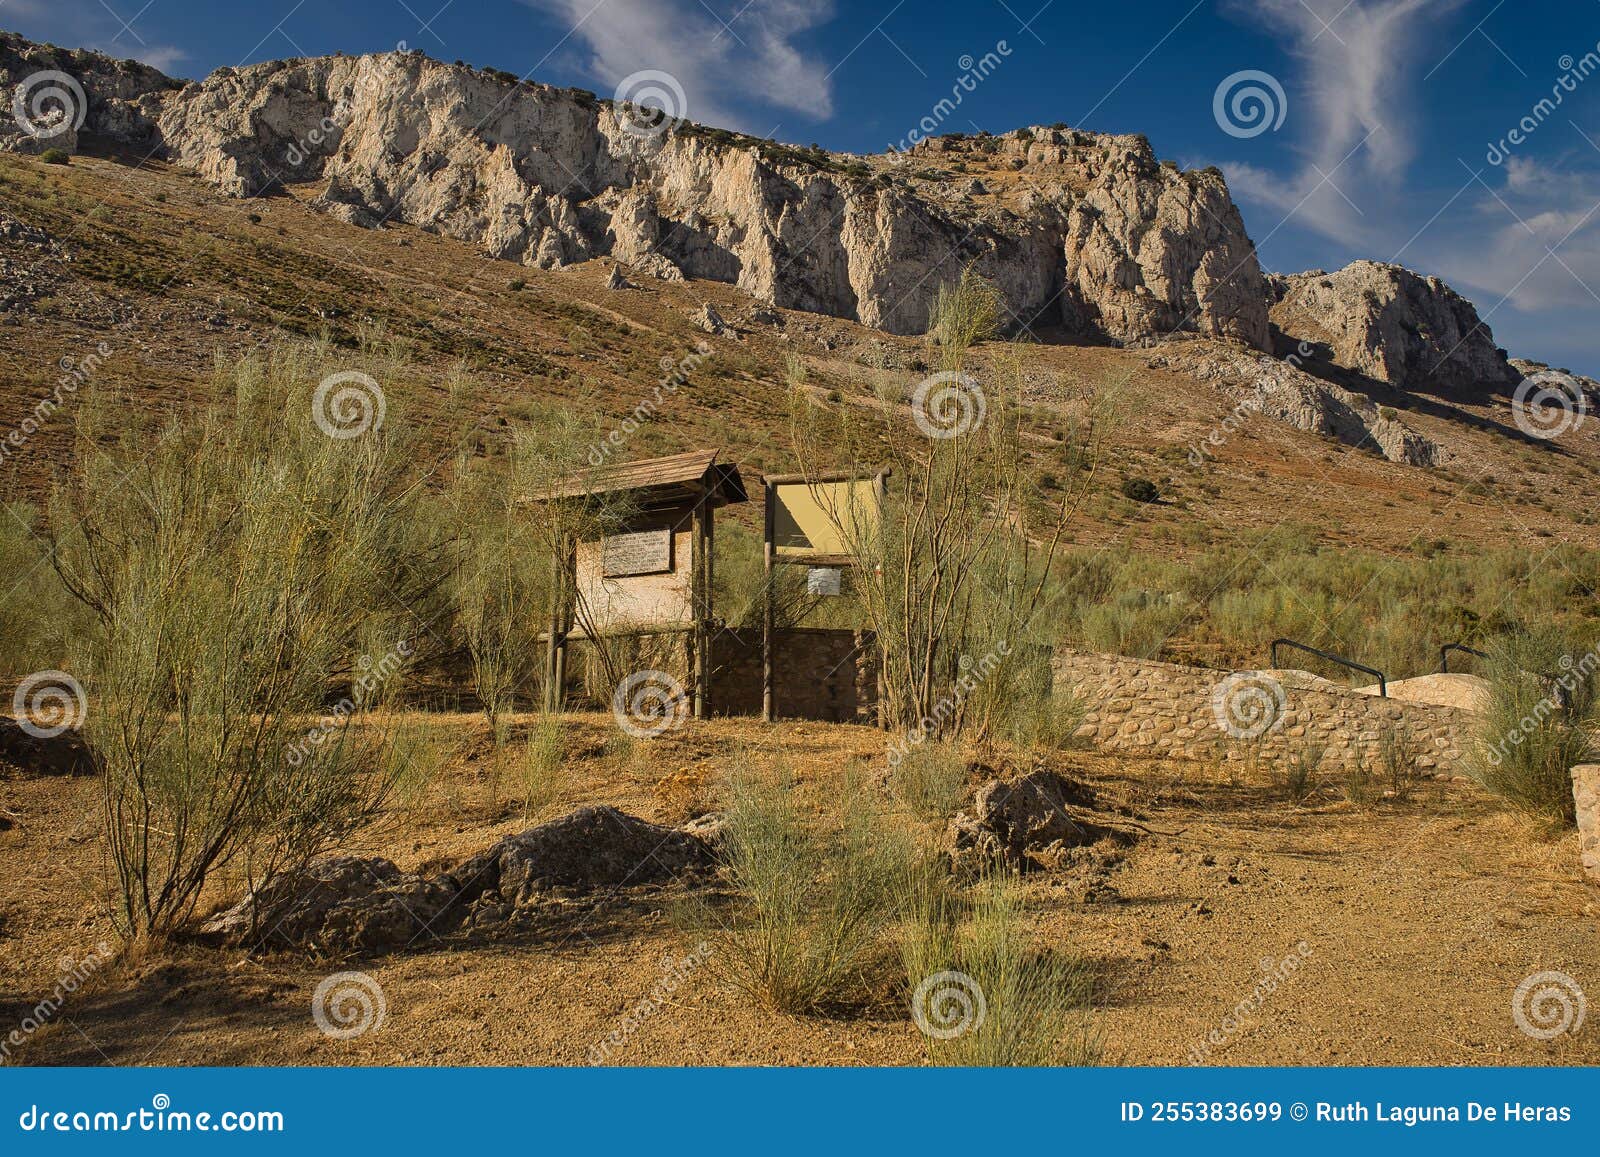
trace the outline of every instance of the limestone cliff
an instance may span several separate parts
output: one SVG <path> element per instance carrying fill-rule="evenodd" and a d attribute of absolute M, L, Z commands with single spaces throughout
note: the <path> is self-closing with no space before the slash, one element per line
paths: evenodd
<path fill-rule="evenodd" d="M 731 282 L 766 304 L 847 318 L 896 334 L 922 333 L 937 290 L 970 264 L 1002 288 L 1015 330 L 1145 346 L 1174 336 L 1212 338 L 1281 355 L 1305 345 L 1332 364 L 1401 387 L 1442 385 L 1482 390 L 1518 380 L 1471 304 L 1437 279 L 1365 260 L 1337 272 L 1265 276 L 1221 173 L 1159 162 L 1146 139 L 1039 126 L 999 135 L 934 137 L 903 153 L 860 156 L 783 145 L 682 121 L 641 127 L 635 111 L 585 92 L 518 80 L 510 74 L 438 62 L 416 52 L 287 60 L 218 70 L 199 83 L 174 82 L 147 66 L 0 35 L 0 86 L 43 93 L 47 77 L 71 108 L 44 98 L 31 126 L 0 119 L 0 148 L 76 150 L 80 137 L 170 159 L 237 197 L 257 196 L 281 186 L 308 186 L 324 210 L 367 228 L 399 222 L 466 240 L 503 259 L 549 269 L 609 256 L 638 276 Z"/>
<path fill-rule="evenodd" d="M 1272 322 L 1292 347 L 1303 341 L 1337 365 L 1399 387 L 1443 386 L 1469 390 L 1515 382 L 1518 378 L 1472 304 L 1436 277 L 1426 277 L 1399 266 L 1371 261 L 1357 261 L 1333 273 L 1317 270 L 1295 275 L 1270 277 Z"/>
<path fill-rule="evenodd" d="M 12 38 L 0 65 L 9 86 L 40 68 L 57 67 L 76 76 L 90 95 L 84 129 L 125 143 L 149 141 L 232 196 L 254 196 L 281 184 L 316 184 L 326 208 L 360 225 L 404 222 L 471 241 L 495 256 L 549 269 L 607 254 L 649 273 L 727 281 L 774 305 L 850 318 L 893 333 L 922 333 L 937 289 L 970 263 L 1001 286 L 1017 326 L 1064 330 L 1094 340 L 1144 343 L 1176 330 L 1268 347 L 1267 296 L 1252 244 L 1220 174 L 1160 164 L 1144 138 L 1040 128 L 993 137 L 939 138 L 904 154 L 861 157 L 794 148 L 684 122 L 642 133 L 627 109 L 584 93 L 435 61 L 415 52 L 281 61 L 217 72 L 174 91 L 159 75 L 129 84 L 113 62 L 87 54 L 54 54 Z M 77 135 L 55 142 L 71 151 Z"/>

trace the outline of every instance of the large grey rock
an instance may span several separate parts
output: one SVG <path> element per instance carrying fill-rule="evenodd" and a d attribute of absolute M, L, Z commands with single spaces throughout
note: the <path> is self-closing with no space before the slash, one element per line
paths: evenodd
<path fill-rule="evenodd" d="M 1397 265 L 1361 260 L 1331 274 L 1320 270 L 1267 278 L 1272 298 L 1271 319 L 1291 347 L 1303 342 L 1314 350 L 1327 350 L 1336 365 L 1400 387 L 1441 386 L 1478 391 L 1515 382 L 1518 378 L 1471 303 L 1437 278 L 1423 276 Z"/>
<path fill-rule="evenodd" d="M 204 925 L 201 932 L 231 941 L 304 948 L 332 954 L 393 950 L 469 926 L 473 932 L 490 932 L 536 919 L 545 904 L 597 891 L 663 883 L 711 866 L 712 854 L 704 842 L 680 830 L 658 826 L 610 807 L 589 807 L 501 841 L 456 868 L 432 877 L 403 872 L 387 859 L 341 855 L 323 858 L 301 871 L 281 875 Z"/>
<path fill-rule="evenodd" d="M 402 872 L 387 858 L 339 855 L 313 862 L 302 871 L 282 874 L 203 926 L 201 932 L 237 942 L 249 941 L 279 947 L 301 947 L 330 952 L 371 951 L 399 948 L 428 933 L 453 897 L 451 889 L 417 875 Z"/>
<path fill-rule="evenodd" d="M 703 842 L 680 830 L 657 825 L 608 806 L 588 807 L 515 836 L 508 837 L 448 874 L 458 901 L 469 902 L 486 892 L 496 892 L 509 903 L 523 903 L 538 892 L 560 887 L 582 891 L 660 883 L 711 863 L 711 854 Z"/>
<path fill-rule="evenodd" d="M 110 141 L 134 148 L 148 148 L 156 143 L 155 124 L 165 98 L 184 84 L 134 60 L 117 60 L 98 53 L 35 43 L 11 33 L 0 32 L 0 151 L 39 153 L 50 148 L 77 153 L 84 135 L 92 132 Z M 49 76 L 54 72 L 68 75 L 83 95 L 83 106 L 77 105 L 77 92 Z M 25 117 L 13 115 L 20 90 Z M 52 89 L 58 96 L 34 100 Z"/>
<path fill-rule="evenodd" d="M 1449 459 L 1449 451 L 1408 426 L 1397 411 L 1374 403 L 1370 398 L 1308 374 L 1289 361 L 1210 342 L 1189 342 L 1168 346 L 1148 360 L 1150 367 L 1180 370 L 1196 380 L 1209 383 L 1235 403 L 1228 430 L 1220 426 L 1213 432 L 1216 442 L 1202 440 L 1194 451 L 1203 455 L 1216 455 L 1235 429 L 1260 415 L 1305 432 L 1331 437 L 1349 445 L 1372 450 L 1391 461 L 1416 466 L 1439 466 Z"/>

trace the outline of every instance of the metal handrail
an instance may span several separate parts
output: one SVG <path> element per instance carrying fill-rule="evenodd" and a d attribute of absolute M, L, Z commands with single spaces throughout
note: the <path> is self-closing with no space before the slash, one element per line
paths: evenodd
<path fill-rule="evenodd" d="M 1487 653 L 1459 642 L 1452 642 L 1440 647 L 1440 654 L 1439 673 L 1450 673 L 1448 669 L 1448 655 L 1451 650 L 1459 651 L 1473 655 L 1477 657 L 1486 659 L 1490 657 Z"/>
<path fill-rule="evenodd" d="M 1275 669 L 1281 669 L 1278 660 L 1278 647 L 1283 646 L 1291 647 L 1317 656 L 1325 660 L 1374 676 L 1378 681 L 1380 696 L 1387 697 L 1387 680 L 1383 672 L 1334 653 L 1315 648 L 1288 638 L 1273 639 L 1270 645 L 1271 666 Z"/>

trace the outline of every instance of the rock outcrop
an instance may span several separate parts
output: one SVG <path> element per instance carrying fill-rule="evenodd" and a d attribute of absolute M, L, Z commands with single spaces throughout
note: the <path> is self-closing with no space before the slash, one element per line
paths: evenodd
<path fill-rule="evenodd" d="M 1235 403 L 1231 416 L 1210 437 L 1191 448 L 1190 457 L 1195 462 L 1214 456 L 1235 429 L 1257 413 L 1302 431 L 1336 439 L 1345 444 L 1374 451 L 1392 462 L 1429 467 L 1442 465 L 1450 456 L 1446 449 L 1406 425 L 1397 409 L 1376 404 L 1370 398 L 1311 376 L 1287 360 L 1205 342 L 1190 342 L 1167 349 L 1147 359 L 1149 367 L 1179 370 L 1198 381 L 1210 383 Z"/>
<path fill-rule="evenodd" d="M 1533 379 L 1536 386 L 1557 389 L 1576 400 L 1581 399 L 1590 413 L 1600 412 L 1600 381 L 1537 361 L 1512 357 L 1508 363 L 1519 379 Z"/>
<path fill-rule="evenodd" d="M 93 52 L 33 43 L 15 34 L 0 32 L 0 89 L 5 99 L 0 124 L 0 150 L 38 154 L 53 147 L 71 153 L 78 151 L 80 131 L 88 130 L 134 149 L 155 144 L 154 123 L 162 107 L 163 98 L 183 87 L 183 83 L 167 77 L 154 68 L 132 60 L 118 60 Z"/>
<path fill-rule="evenodd" d="M 998 135 L 934 137 L 906 151 L 864 156 L 798 148 L 682 121 L 643 128 L 628 109 L 585 92 L 518 80 L 510 74 L 441 63 L 416 52 L 295 59 L 218 70 L 199 83 L 182 84 L 138 63 L 42 46 L 0 33 L 0 85 L 10 92 L 43 75 L 65 75 L 69 110 L 45 101 L 34 135 L 10 119 L 0 122 L 0 149 L 78 148 L 80 131 L 56 123 L 68 111 L 87 137 L 169 158 L 230 195 L 249 198 L 288 185 L 309 186 L 324 211 L 366 228 L 402 223 L 466 240 L 497 258 L 549 269 L 609 256 L 636 277 L 733 283 L 764 304 L 845 318 L 898 335 L 924 333 L 937 292 L 970 266 L 999 285 L 1014 328 L 1136 346 L 1196 336 L 1281 354 L 1302 346 L 1338 367 L 1399 387 L 1495 388 L 1518 380 L 1472 305 L 1438 279 L 1363 260 L 1333 273 L 1265 275 L 1221 173 L 1214 169 L 1186 171 L 1157 158 L 1145 137 L 1036 126 Z M 1384 433 L 1404 461 L 1403 432 Z"/>
<path fill-rule="evenodd" d="M 1105 841 L 1124 844 L 1133 842 L 1132 833 L 1097 822 L 1094 811 L 1098 801 L 1092 789 L 1053 770 L 1041 769 L 1014 778 L 989 780 L 978 789 L 970 810 L 959 813 L 949 824 L 947 837 L 953 861 L 980 869 L 993 864 L 1012 872 L 1061 867 L 1073 850 Z"/>
<path fill-rule="evenodd" d="M 383 857 L 330 856 L 312 863 L 302 871 L 283 874 L 206 923 L 203 933 L 236 943 L 252 941 L 335 954 L 392 950 L 463 929 L 483 934 L 519 927 L 537 919 L 549 907 L 605 889 L 623 889 L 664 883 L 712 866 L 711 847 L 689 832 L 655 825 L 611 807 L 589 807 L 505 839 L 452 870 L 433 876 L 405 872 Z"/>
<path fill-rule="evenodd" d="M 286 184 L 318 184 L 322 207 L 355 224 L 402 222 L 469 240 L 497 257 L 550 269 L 608 254 L 639 274 L 732 282 L 768 304 L 847 318 L 894 333 L 922 333 L 938 289 L 970 264 L 1000 285 L 1017 325 L 1065 329 L 1100 341 L 1147 342 L 1177 331 L 1268 347 L 1266 293 L 1256 255 L 1221 174 L 1159 163 L 1146 138 L 1039 128 L 993 137 L 936 139 L 904 154 L 859 157 L 791 147 L 682 122 L 644 133 L 626 111 L 591 95 L 435 61 L 415 52 L 278 61 L 217 72 L 173 92 L 166 79 L 80 52 L 43 60 L 15 48 L 0 68 L 0 81 L 13 86 L 35 65 L 54 65 L 76 76 L 90 96 L 84 130 L 123 142 L 155 140 L 173 162 L 195 171 L 231 196 L 253 196 Z"/>
<path fill-rule="evenodd" d="M 1283 337 L 1283 354 L 1305 343 L 1304 353 L 1391 385 L 1408 388 L 1430 386 L 1475 390 L 1514 383 L 1518 378 L 1472 304 L 1436 277 L 1426 277 L 1396 265 L 1362 260 L 1331 273 L 1318 270 L 1287 276 L 1269 275 L 1272 323 Z"/>

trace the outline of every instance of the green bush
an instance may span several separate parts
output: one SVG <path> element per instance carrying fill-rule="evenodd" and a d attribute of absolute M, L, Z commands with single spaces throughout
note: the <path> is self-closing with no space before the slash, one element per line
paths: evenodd
<path fill-rule="evenodd" d="M 960 748 L 953 743 L 930 740 L 909 746 L 904 752 L 892 755 L 889 782 L 890 791 L 919 818 L 930 820 L 948 817 L 957 810 L 966 792 L 967 760 Z"/>
<path fill-rule="evenodd" d="M 1298 805 L 1303 804 L 1318 792 L 1320 784 L 1320 770 L 1326 750 L 1322 745 L 1307 744 L 1291 754 L 1287 762 L 1285 781 L 1286 793 L 1290 801 Z"/>
<path fill-rule="evenodd" d="M 55 165 L 70 165 L 70 155 L 60 148 L 52 147 L 44 150 L 39 156 L 42 163 Z"/>
<path fill-rule="evenodd" d="M 57 490 L 51 509 L 53 559 L 64 583 L 89 611 L 89 624 L 73 647 L 90 703 L 83 726 L 104 784 L 108 849 L 126 934 L 164 936 L 195 911 L 210 878 L 230 867 L 257 884 L 343 841 L 375 815 L 392 789 L 382 718 L 370 715 L 380 682 L 400 676 L 415 626 L 400 608 L 435 577 L 421 574 L 410 530 L 416 498 L 402 407 L 390 392 L 386 421 L 356 438 L 332 438 L 316 423 L 319 380 L 349 365 L 331 363 L 326 349 L 284 346 L 224 370 L 214 402 L 154 429 L 91 393 L 81 405 L 74 472 Z M 391 368 L 364 354 L 366 364 L 392 382 Z M 328 715 L 327 706 L 342 684 L 351 688 Z"/>
<path fill-rule="evenodd" d="M 1124 496 L 1133 501 L 1146 504 L 1152 504 L 1160 501 L 1161 496 L 1158 487 L 1148 479 L 1135 477 L 1126 479 L 1122 482 L 1121 491 Z"/>
<path fill-rule="evenodd" d="M 690 909 L 700 930 L 718 942 L 712 965 L 733 985 L 759 1003 L 784 1012 L 809 1014 L 859 998 L 869 986 L 868 973 L 895 912 L 912 855 L 909 844 L 895 837 L 862 793 L 851 791 L 837 821 L 808 822 L 798 806 L 793 777 L 782 769 L 772 777 L 744 771 L 727 784 L 725 859 L 737 896 L 725 920 L 703 908 Z"/>
<path fill-rule="evenodd" d="M 969 896 L 956 895 L 947 879 L 931 868 L 910 877 L 905 909 L 909 914 L 901 945 L 913 1017 L 922 1032 L 931 1063 L 960 1066 L 1087 1065 L 1097 1063 L 1102 1049 L 1091 1019 L 1092 974 L 1084 961 L 1068 954 L 1036 952 L 1024 928 L 1019 885 L 1009 877 L 991 876 L 980 881 Z"/>
<path fill-rule="evenodd" d="M 1489 683 L 1488 701 L 1480 726 L 1479 741 L 1470 756 L 1472 771 L 1486 788 L 1521 809 L 1569 825 L 1575 824 L 1575 805 L 1570 774 L 1572 766 L 1595 760 L 1596 690 L 1595 652 L 1584 647 L 1564 645 L 1552 636 L 1517 635 L 1505 640 L 1492 650 L 1486 673 Z"/>

